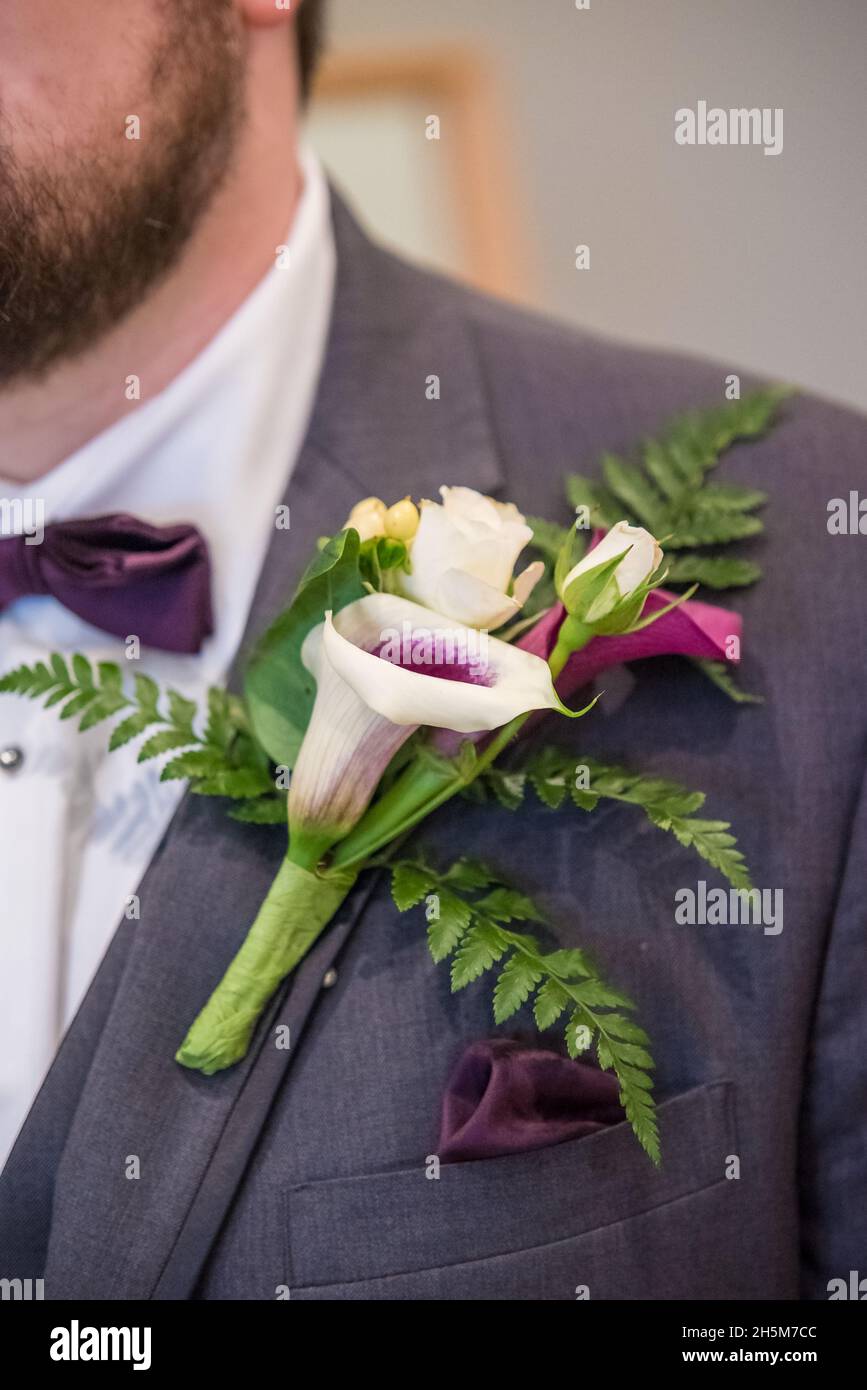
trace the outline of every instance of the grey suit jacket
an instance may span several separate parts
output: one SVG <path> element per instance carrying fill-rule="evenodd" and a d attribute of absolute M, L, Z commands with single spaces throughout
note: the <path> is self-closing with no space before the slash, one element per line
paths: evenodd
<path fill-rule="evenodd" d="M 455 995 L 425 949 L 423 915 L 400 917 L 380 876 L 368 873 L 272 1007 L 245 1062 L 209 1080 L 174 1064 L 174 1050 L 243 938 L 284 851 L 280 829 L 238 825 L 208 798 L 185 798 L 141 886 L 141 922 L 122 924 L 36 1101 L 0 1182 L 0 1276 L 44 1277 L 48 1298 L 361 1299 L 571 1299 L 580 1285 L 594 1298 L 825 1298 L 828 1279 L 867 1269 L 867 806 L 862 796 L 865 744 L 865 537 L 827 534 L 826 502 L 865 484 L 866 422 L 826 403 L 800 399 L 766 441 L 734 451 L 724 476 L 768 491 L 767 536 L 752 544 L 767 577 L 734 600 L 746 619 L 742 683 L 766 697 L 763 707 L 735 707 L 684 661 L 662 658 L 609 674 L 598 710 L 555 736 L 579 753 L 664 772 L 708 793 L 708 814 L 732 819 L 759 887 L 784 890 L 784 930 L 774 937 L 753 926 L 677 926 L 674 892 L 715 874 L 625 806 L 558 814 L 530 804 L 520 815 L 462 802 L 443 809 L 415 838 L 442 864 L 466 851 L 486 858 L 544 904 L 559 943 L 591 947 L 611 982 L 633 994 L 656 1049 L 664 1166 L 655 1172 L 624 1125 L 530 1154 L 444 1166 L 437 1181 L 426 1176 L 447 1076 L 466 1044 L 495 1033 L 486 981 Z M 510 497 L 529 512 L 568 519 L 560 479 L 571 467 L 589 468 L 603 449 L 629 448 L 679 408 L 722 401 L 726 367 L 624 348 L 522 315 L 410 267 L 370 244 L 338 202 L 339 285 L 327 359 L 309 435 L 287 492 L 292 530 L 274 534 L 250 621 L 251 637 L 284 605 L 318 535 L 335 529 L 360 496 L 433 495 L 444 480 Z M 272 1045 L 276 1022 L 291 1026 L 290 1051 Z M 440 399 L 426 398 L 429 376 L 441 378 Z M 529 1014 L 509 1031 L 533 1036 Z"/>

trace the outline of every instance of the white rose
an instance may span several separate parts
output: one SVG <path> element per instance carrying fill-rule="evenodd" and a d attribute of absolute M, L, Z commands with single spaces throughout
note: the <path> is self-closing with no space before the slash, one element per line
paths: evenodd
<path fill-rule="evenodd" d="M 447 617 L 474 628 L 495 629 L 518 613 L 545 569 L 541 562 L 533 562 L 512 582 L 513 571 L 518 555 L 533 536 L 520 511 L 512 503 L 503 504 L 466 487 L 441 487 L 442 503 L 422 502 L 419 528 L 411 544 L 411 573 L 400 576 L 403 594 Z"/>
<path fill-rule="evenodd" d="M 613 559 L 621 553 L 624 557 L 583 618 L 586 622 L 599 622 L 609 615 L 614 608 L 638 590 L 659 567 L 662 557 L 662 550 L 655 538 L 644 528 L 631 526 L 624 520 L 612 527 L 605 536 L 566 576 L 562 586 L 562 594 L 566 595 L 572 583 L 580 576 Z"/>

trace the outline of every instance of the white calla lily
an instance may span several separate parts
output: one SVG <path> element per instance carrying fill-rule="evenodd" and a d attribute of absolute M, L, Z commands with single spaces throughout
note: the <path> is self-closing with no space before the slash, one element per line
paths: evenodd
<path fill-rule="evenodd" d="M 369 595 L 346 606 L 307 635 L 301 658 L 318 682 L 315 705 L 292 776 L 289 797 L 290 833 L 326 848 L 348 832 L 365 810 L 390 759 L 417 727 L 426 726 L 469 732 L 498 729 L 520 714 L 539 709 L 562 709 L 545 660 L 459 624 L 402 597 L 382 593 Z"/>
<path fill-rule="evenodd" d="M 493 629 L 516 616 L 545 569 L 541 562 L 532 563 L 511 583 L 516 558 L 532 538 L 532 531 L 514 504 L 504 504 L 466 487 L 441 487 L 442 505 L 428 500 L 422 503 L 419 526 L 411 545 L 411 573 L 401 577 L 402 593 L 442 615 L 471 627 Z"/>
<path fill-rule="evenodd" d="M 332 668 L 368 707 L 394 724 L 449 728 L 461 731 L 494 730 L 527 710 L 561 707 L 546 662 L 520 649 L 448 620 L 441 614 L 394 595 L 374 594 L 352 603 L 333 618 L 327 614 L 322 642 Z"/>

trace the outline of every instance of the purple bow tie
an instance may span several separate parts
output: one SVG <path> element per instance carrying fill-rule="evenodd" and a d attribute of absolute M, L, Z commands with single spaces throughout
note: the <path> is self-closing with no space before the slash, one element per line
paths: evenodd
<path fill-rule="evenodd" d="M 144 645 L 174 652 L 195 653 L 213 630 L 210 590 L 210 566 L 207 544 L 195 526 L 184 523 L 159 528 L 125 513 L 47 525 L 41 544 L 27 544 L 25 536 L 0 537 L 0 610 L 24 595 L 50 595 L 85 621 L 120 638 L 136 635 Z"/>

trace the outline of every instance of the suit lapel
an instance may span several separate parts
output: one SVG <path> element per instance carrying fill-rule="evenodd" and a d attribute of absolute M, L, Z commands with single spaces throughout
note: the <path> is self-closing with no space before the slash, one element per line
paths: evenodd
<path fill-rule="evenodd" d="M 80 1092 L 54 1178 L 52 1223 L 45 1275 L 48 1297 L 137 1298 L 189 1296 L 315 1004 L 323 972 L 362 912 L 368 888 L 359 884 L 328 932 L 273 1004 L 245 1061 L 228 1072 L 207 1079 L 177 1066 L 172 1059 L 181 1037 L 234 955 L 276 871 L 286 841 L 282 829 L 239 826 L 211 799 L 186 796 L 140 888 L 141 920 L 127 936 L 123 969 L 112 968 L 112 1004 L 105 1010 L 106 989 L 92 990 L 69 1036 L 88 1032 L 87 1010 L 99 998 L 101 1034 L 77 1074 L 67 1041 L 57 1063 Z M 245 648 L 286 603 L 318 535 L 333 532 L 359 497 L 374 492 L 392 501 L 408 492 L 430 496 L 444 480 L 496 491 L 500 480 L 472 343 L 459 309 L 460 293 L 430 281 L 369 244 L 337 199 L 334 210 L 339 266 L 335 307 L 326 360 L 308 437 L 287 492 L 291 526 L 273 535 L 251 613 Z M 22 1171 L 41 1130 L 27 1122 L 16 1148 L 14 1169 Z M 292 1027 L 292 1048 L 284 1053 L 269 1044 L 276 1018 Z M 426 389 L 432 376 L 440 379 L 439 399 Z"/>

